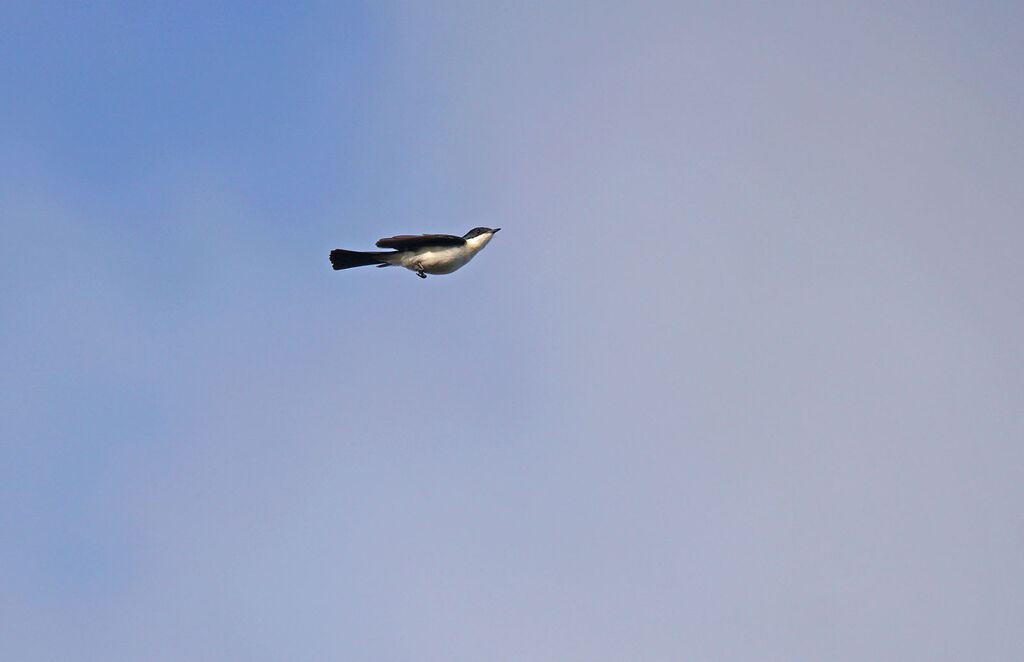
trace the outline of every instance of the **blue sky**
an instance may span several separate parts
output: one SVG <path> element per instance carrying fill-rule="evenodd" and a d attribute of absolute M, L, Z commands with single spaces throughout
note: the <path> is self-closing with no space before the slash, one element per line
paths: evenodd
<path fill-rule="evenodd" d="M 5 659 L 755 660 L 1012 659 L 1022 651 L 1024 369 L 1021 253 L 1024 248 L 1024 13 L 1013 3 L 850 5 L 843 3 L 309 3 L 294 7 L 246 3 L 106 3 L 98 7 L 16 1 L 0 6 L 0 248 L 0 655 Z M 479 225 L 504 228 L 484 253 L 456 274 L 422 280 L 402 270 L 330 271 L 329 249 L 370 247 L 378 237 L 415 232 L 462 232 Z"/>

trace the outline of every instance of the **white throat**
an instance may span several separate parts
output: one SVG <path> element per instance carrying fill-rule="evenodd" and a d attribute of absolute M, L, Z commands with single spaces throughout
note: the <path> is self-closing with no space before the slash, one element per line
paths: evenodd
<path fill-rule="evenodd" d="M 466 246 L 474 253 L 482 249 L 490 241 L 493 236 L 493 233 L 487 233 L 485 234 L 481 234 L 466 240 Z"/>

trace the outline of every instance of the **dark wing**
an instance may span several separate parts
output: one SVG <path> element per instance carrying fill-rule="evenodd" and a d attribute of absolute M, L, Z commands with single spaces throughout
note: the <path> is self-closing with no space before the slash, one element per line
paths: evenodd
<path fill-rule="evenodd" d="M 380 239 L 376 242 L 376 246 L 380 248 L 389 248 L 399 250 L 409 250 L 429 246 L 458 246 L 463 245 L 467 242 L 461 237 L 444 234 L 426 234 L 422 235 L 401 235 L 393 237 Z"/>

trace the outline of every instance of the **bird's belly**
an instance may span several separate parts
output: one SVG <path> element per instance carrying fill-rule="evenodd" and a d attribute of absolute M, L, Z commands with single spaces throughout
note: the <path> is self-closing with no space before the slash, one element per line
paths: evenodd
<path fill-rule="evenodd" d="M 456 247 L 448 249 L 438 249 L 419 251 L 408 261 L 407 268 L 435 275 L 451 273 L 465 264 L 473 256 L 465 254 Z"/>

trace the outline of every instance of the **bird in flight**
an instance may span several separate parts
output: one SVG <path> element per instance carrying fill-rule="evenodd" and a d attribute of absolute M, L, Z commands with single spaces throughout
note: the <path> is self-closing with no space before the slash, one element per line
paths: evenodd
<path fill-rule="evenodd" d="M 400 266 L 413 271 L 421 278 L 426 278 L 426 274 L 438 275 L 452 273 L 470 261 L 491 239 L 501 228 L 476 227 L 461 237 L 444 234 L 402 235 L 381 239 L 376 242 L 377 248 L 394 249 L 390 251 L 354 251 L 335 249 L 330 252 L 330 261 L 335 270 L 371 265 L 382 267 Z"/>

